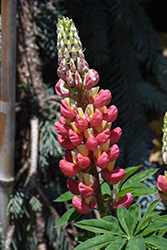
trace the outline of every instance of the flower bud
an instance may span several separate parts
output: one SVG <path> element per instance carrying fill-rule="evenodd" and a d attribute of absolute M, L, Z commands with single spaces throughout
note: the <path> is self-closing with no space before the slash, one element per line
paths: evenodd
<path fill-rule="evenodd" d="M 157 179 L 157 186 L 159 190 L 165 193 L 167 193 L 167 180 L 166 175 L 167 177 L 167 171 L 165 171 L 165 175 L 159 175 Z"/>
<path fill-rule="evenodd" d="M 74 77 L 72 75 L 70 70 L 69 69 L 66 73 L 66 80 L 69 86 L 74 86 L 75 82 Z"/>
<path fill-rule="evenodd" d="M 70 92 L 66 83 L 61 79 L 57 82 L 57 83 L 55 87 L 56 93 L 61 97 L 65 97 L 63 98 L 71 96 L 71 92 Z"/>
<path fill-rule="evenodd" d="M 77 70 L 75 73 L 75 83 L 77 87 L 81 87 L 82 85 L 82 79 L 79 73 L 78 72 Z"/>

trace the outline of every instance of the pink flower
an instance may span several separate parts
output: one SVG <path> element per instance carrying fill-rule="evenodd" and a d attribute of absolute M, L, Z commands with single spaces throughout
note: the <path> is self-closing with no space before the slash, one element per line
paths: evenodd
<path fill-rule="evenodd" d="M 61 135 L 59 135 L 58 138 L 58 140 L 61 146 L 66 149 L 69 150 L 71 150 L 75 148 L 75 147 L 68 138 L 66 138 Z"/>
<path fill-rule="evenodd" d="M 75 117 L 75 114 L 73 110 L 69 107 L 64 99 L 61 101 L 61 105 L 62 104 L 60 108 L 61 113 L 66 119 L 70 119 Z"/>
<path fill-rule="evenodd" d="M 109 162 L 109 158 L 107 153 L 105 152 L 104 151 L 101 155 L 101 156 L 98 157 L 96 161 L 96 165 L 102 169 L 105 169 L 107 166 Z"/>
<path fill-rule="evenodd" d="M 122 134 L 122 129 L 119 127 L 117 127 L 111 131 L 110 136 L 110 144 L 113 144 L 117 142 L 120 138 Z"/>
<path fill-rule="evenodd" d="M 74 61 L 71 57 L 70 60 L 70 67 L 71 71 L 76 71 L 76 66 Z"/>
<path fill-rule="evenodd" d="M 112 207 L 117 209 L 121 206 L 123 206 L 127 209 L 131 206 L 133 201 L 133 197 L 131 193 L 127 193 L 126 195 L 122 197 L 119 201 L 115 202 L 112 196 L 110 196 L 109 201 L 109 203 Z"/>
<path fill-rule="evenodd" d="M 110 106 L 108 110 L 107 107 L 105 107 L 103 115 L 103 119 L 107 121 L 108 122 L 114 122 L 116 119 L 118 114 L 118 110 L 116 106 L 114 105 Z"/>
<path fill-rule="evenodd" d="M 66 74 L 66 79 L 69 86 L 74 86 L 75 82 L 74 77 L 73 77 L 71 72 L 69 69 Z"/>
<path fill-rule="evenodd" d="M 59 122 L 55 122 L 54 126 L 57 133 L 63 136 L 64 137 L 69 135 L 69 130 L 71 127 L 71 126 L 66 124 L 62 124 Z"/>
<path fill-rule="evenodd" d="M 72 155 L 70 151 L 66 151 L 65 154 L 65 160 L 69 162 L 73 162 Z"/>
<path fill-rule="evenodd" d="M 97 200 L 95 196 L 93 195 L 89 197 L 90 198 L 85 199 L 85 201 L 88 205 L 89 203 L 90 208 L 94 209 L 97 205 Z"/>
<path fill-rule="evenodd" d="M 111 161 L 111 162 L 116 160 L 118 158 L 119 154 L 119 148 L 117 144 L 115 144 L 107 151 L 109 152 L 107 152 L 109 157 L 109 161 Z"/>
<path fill-rule="evenodd" d="M 69 131 L 69 138 L 72 143 L 74 146 L 78 146 L 83 140 L 83 137 L 80 135 L 76 133 L 71 129 Z"/>
<path fill-rule="evenodd" d="M 102 124 L 103 116 L 100 110 L 96 109 L 94 115 L 93 116 L 90 120 L 90 124 L 93 126 L 98 127 Z"/>
<path fill-rule="evenodd" d="M 167 194 L 165 193 L 163 194 L 159 193 L 158 195 L 157 193 L 157 198 L 162 200 L 160 201 L 165 205 L 167 205 Z"/>
<path fill-rule="evenodd" d="M 75 124 L 78 129 L 82 132 L 86 130 L 88 127 L 88 122 L 78 114 L 77 113 L 75 120 Z"/>
<path fill-rule="evenodd" d="M 116 184 L 124 178 L 126 174 L 125 170 L 120 168 L 121 167 L 117 167 L 115 168 L 117 169 L 113 170 L 107 174 L 107 178 L 112 185 Z"/>
<path fill-rule="evenodd" d="M 83 83 L 83 87 L 88 90 L 92 88 L 92 87 L 96 85 L 99 80 L 99 76 L 97 72 L 95 70 L 91 69 L 86 73 L 85 72 Z"/>
<path fill-rule="evenodd" d="M 60 168 L 63 173 L 70 176 L 74 176 L 76 174 L 80 171 L 80 168 L 76 165 L 75 164 L 62 159 L 61 161 L 60 159 L 59 166 Z"/>
<path fill-rule="evenodd" d="M 78 187 L 79 183 L 75 180 L 71 178 L 68 178 L 67 181 L 67 187 L 72 194 L 79 195 L 80 193 Z"/>
<path fill-rule="evenodd" d="M 65 97 L 63 98 L 68 97 L 71 95 L 71 94 L 68 88 L 66 83 L 61 78 L 57 83 L 55 87 L 55 89 L 57 93 L 60 97 Z"/>
<path fill-rule="evenodd" d="M 104 89 L 100 90 L 99 94 L 95 97 L 93 101 L 93 105 L 97 107 L 101 107 L 105 106 L 109 104 L 111 100 L 111 93 L 108 89 L 104 90 L 102 90 Z"/>
<path fill-rule="evenodd" d="M 107 142 L 109 140 L 110 136 L 110 131 L 111 130 L 107 129 L 97 135 L 96 138 L 96 139 L 99 144 L 103 144 Z"/>
<path fill-rule="evenodd" d="M 165 193 L 167 193 L 167 181 L 165 179 L 165 175 L 159 175 L 157 179 L 157 186 L 159 190 Z"/>
<path fill-rule="evenodd" d="M 66 80 L 66 76 L 65 73 L 62 72 L 60 67 L 58 67 L 57 72 L 58 77 L 64 79 L 62 80 Z"/>
<path fill-rule="evenodd" d="M 78 72 L 77 70 L 75 73 L 75 83 L 77 87 L 81 87 L 82 85 L 82 79 L 79 73 Z"/>
<path fill-rule="evenodd" d="M 92 197 L 93 192 L 94 192 L 92 188 L 91 187 L 84 184 L 85 183 L 80 182 L 78 186 L 79 191 L 82 198 L 85 199 L 90 197 L 91 195 Z"/>
<path fill-rule="evenodd" d="M 77 196 L 74 196 L 72 200 L 72 203 L 75 209 L 76 210 L 80 213 L 82 214 L 86 214 L 90 212 L 91 212 L 92 209 L 91 208 L 86 202 Z"/>
<path fill-rule="evenodd" d="M 93 135 L 90 135 L 89 138 L 86 143 L 86 147 L 91 151 L 93 151 L 97 148 L 98 144 L 97 141 Z"/>
<path fill-rule="evenodd" d="M 91 162 L 89 158 L 90 157 L 83 156 L 82 154 L 78 153 L 76 158 L 77 164 L 80 168 L 85 169 L 89 166 Z"/>
<path fill-rule="evenodd" d="M 61 124 L 65 125 L 66 123 L 66 119 L 62 116 L 60 116 L 59 121 Z"/>

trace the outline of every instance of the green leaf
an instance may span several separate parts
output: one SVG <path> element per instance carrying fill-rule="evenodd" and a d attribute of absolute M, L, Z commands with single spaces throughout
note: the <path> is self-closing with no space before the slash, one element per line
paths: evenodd
<path fill-rule="evenodd" d="M 153 218 L 158 216 L 159 212 L 153 212 L 149 213 L 143 216 L 140 220 L 135 231 L 134 235 L 136 235 L 142 228 L 146 226 L 147 223 L 153 219 Z"/>
<path fill-rule="evenodd" d="M 125 244 L 127 240 L 125 239 L 117 239 L 111 243 L 105 250 L 121 250 L 124 245 Z"/>
<path fill-rule="evenodd" d="M 66 192 L 59 197 L 55 200 L 53 201 L 56 202 L 62 202 L 71 200 L 75 195 L 73 194 L 69 191 Z"/>
<path fill-rule="evenodd" d="M 122 188 L 120 192 L 118 194 L 119 199 L 120 198 L 129 192 L 130 192 L 137 189 L 143 188 L 147 188 L 147 186 L 145 184 L 141 183 L 133 183 L 133 184 L 126 188 Z"/>
<path fill-rule="evenodd" d="M 139 234 L 144 235 L 145 235 L 157 230 L 164 229 L 166 229 L 167 227 L 167 222 L 155 222 L 157 223 L 153 223 L 151 224 L 147 227 Z"/>
<path fill-rule="evenodd" d="M 167 249 L 167 239 L 154 235 L 152 235 L 144 238 L 146 243 L 154 246 L 158 248 L 158 249 L 165 250 Z"/>
<path fill-rule="evenodd" d="M 142 167 L 140 164 L 139 166 L 129 167 L 125 169 L 126 174 L 124 178 L 124 179 L 119 182 L 119 189 L 121 186 L 128 178 L 130 176 L 136 171 Z M 115 189 L 115 186 L 114 187 Z"/>
<path fill-rule="evenodd" d="M 128 212 L 125 207 L 122 206 L 118 208 L 117 213 L 118 219 L 123 228 L 128 236 L 130 236 L 128 225 L 127 220 L 127 214 Z"/>
<path fill-rule="evenodd" d="M 167 215 L 163 215 L 165 216 L 161 216 L 154 219 L 154 223 L 155 222 L 167 221 Z"/>
<path fill-rule="evenodd" d="M 60 219 L 57 223 L 55 227 L 59 227 L 64 225 L 76 219 L 82 215 L 73 208 L 71 208 L 71 209 L 66 212 L 66 213 L 62 215 Z"/>
<path fill-rule="evenodd" d="M 141 235 L 139 235 L 135 237 L 131 237 L 126 247 L 126 250 L 146 250 L 146 246 L 143 238 Z"/>
<path fill-rule="evenodd" d="M 140 214 L 140 210 L 139 203 L 137 203 L 133 205 L 129 208 L 127 216 L 127 222 L 130 235 L 131 236 L 132 236 L 137 224 L 138 220 L 140 217 L 139 212 Z"/>
<path fill-rule="evenodd" d="M 81 228 L 92 232 L 99 233 L 104 233 L 111 234 L 120 235 L 125 237 L 125 234 L 121 231 L 122 230 L 113 224 L 113 223 L 105 221 L 105 220 L 90 219 L 88 220 L 83 220 L 76 223 L 76 227 L 77 226 Z"/>
<path fill-rule="evenodd" d="M 141 188 L 133 190 L 131 192 L 134 198 L 135 197 L 142 195 L 146 195 L 157 194 L 159 193 L 158 189 L 152 188 L 148 188 L 150 187 L 146 188 Z"/>
<path fill-rule="evenodd" d="M 90 239 L 82 243 L 73 250 L 97 250 L 99 246 L 100 247 L 104 246 L 110 243 L 116 239 L 116 237 L 115 236 L 106 234 L 107 235 L 101 235 Z"/>
<path fill-rule="evenodd" d="M 153 211 L 154 211 L 154 210 L 161 200 L 160 199 L 156 199 L 158 200 L 153 201 L 149 206 L 145 212 L 145 215 Z"/>
<path fill-rule="evenodd" d="M 161 236 L 165 236 L 163 235 L 167 232 L 167 228 L 165 229 L 161 229 L 158 234 L 158 236 L 163 237 Z"/>
<path fill-rule="evenodd" d="M 110 196 L 111 196 L 111 190 L 109 185 L 105 182 L 101 185 L 102 194 L 104 195 L 106 194 Z"/>
<path fill-rule="evenodd" d="M 86 241 L 86 239 L 84 237 L 80 236 L 76 236 L 75 239 L 78 243 L 81 243 Z"/>
<path fill-rule="evenodd" d="M 111 216 L 106 216 L 101 219 L 104 220 L 110 223 L 111 225 L 112 223 L 112 227 L 113 229 L 111 233 L 115 234 L 116 231 L 116 234 L 123 237 L 127 237 L 126 235 L 121 229 L 120 225 L 118 221 L 115 217 Z"/>
<path fill-rule="evenodd" d="M 141 182 L 147 179 L 151 176 L 155 174 L 157 171 L 157 169 L 148 169 L 150 170 L 143 171 L 139 173 L 136 174 L 129 179 L 123 184 L 123 188 L 125 188 L 129 187 L 129 185 L 133 184 L 131 183 Z"/>

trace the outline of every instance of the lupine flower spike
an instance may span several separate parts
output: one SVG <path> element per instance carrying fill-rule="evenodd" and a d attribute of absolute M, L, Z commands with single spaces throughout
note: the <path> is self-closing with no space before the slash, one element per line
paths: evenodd
<path fill-rule="evenodd" d="M 162 200 L 160 201 L 166 205 L 167 205 L 167 171 L 164 171 L 164 175 L 159 175 L 157 179 L 157 187 L 160 192 L 157 196 L 157 197 Z M 162 143 L 163 141 L 162 154 L 163 160 L 166 165 L 167 163 L 167 113 L 166 111 L 164 118 L 163 132 L 163 136 Z"/>
<path fill-rule="evenodd" d="M 89 212 L 97 206 L 101 215 L 105 213 L 104 205 L 102 201 L 101 187 L 99 181 L 99 174 L 97 171 L 97 167 L 100 169 L 101 177 L 110 184 L 116 184 L 125 177 L 125 171 L 119 167 L 114 170 L 115 162 L 119 155 L 119 147 L 115 143 L 121 138 L 122 130 L 118 127 L 110 131 L 112 123 L 117 118 L 118 112 L 115 104 L 108 108 L 107 107 L 111 100 L 111 91 L 100 89 L 96 85 L 99 80 L 99 75 L 94 69 L 90 69 L 88 64 L 85 59 L 81 42 L 76 28 L 72 20 L 68 18 L 63 18 L 63 20 L 58 20 L 57 31 L 58 37 L 57 41 L 58 57 L 59 66 L 57 72 L 60 79 L 55 87 L 57 94 L 62 98 L 60 111 L 62 115 L 57 123 L 55 121 L 55 131 L 59 134 L 58 138 L 60 145 L 66 149 L 65 159 L 60 160 L 59 166 L 63 173 L 70 176 L 67 181 L 67 187 L 75 195 L 72 201 L 74 208 L 79 212 L 84 214 Z M 110 200 L 111 206 L 118 208 L 121 205 L 129 207 L 133 198 L 127 194 L 127 197 L 113 204 L 112 197 Z M 77 174 L 79 181 L 70 178 Z"/>

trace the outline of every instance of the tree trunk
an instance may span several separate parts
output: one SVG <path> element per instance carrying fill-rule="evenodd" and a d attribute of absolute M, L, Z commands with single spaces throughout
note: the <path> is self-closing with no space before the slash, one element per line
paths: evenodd
<path fill-rule="evenodd" d="M 1 226 L 3 230 L 3 234 L 5 235 L 7 230 L 8 224 L 8 219 L 6 215 L 6 209 L 9 199 L 9 197 L 12 191 L 12 186 L 14 178 L 14 168 L 13 170 L 14 162 L 14 150 L 15 128 L 15 86 L 16 64 L 16 14 L 17 0 L 1 0 L 2 31 L 1 50 L 1 72 L 0 95 L 0 218 Z"/>

